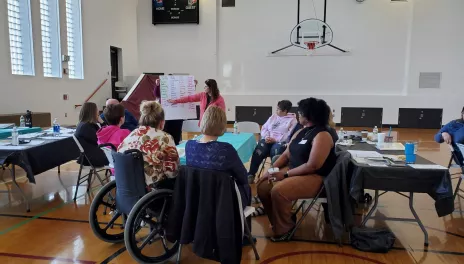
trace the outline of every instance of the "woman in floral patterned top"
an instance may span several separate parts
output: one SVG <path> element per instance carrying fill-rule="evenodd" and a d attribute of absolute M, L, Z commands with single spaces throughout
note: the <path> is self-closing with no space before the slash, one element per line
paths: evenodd
<path fill-rule="evenodd" d="M 164 111 L 159 103 L 152 101 L 142 102 L 140 107 L 141 115 L 139 123 L 140 127 L 136 129 L 123 141 L 119 147 L 118 152 L 124 152 L 131 149 L 137 149 L 144 153 L 144 167 L 146 184 L 149 185 L 167 179 L 176 178 L 179 165 L 179 157 L 172 136 L 164 132 L 163 129 L 165 123 L 164 116 Z"/>

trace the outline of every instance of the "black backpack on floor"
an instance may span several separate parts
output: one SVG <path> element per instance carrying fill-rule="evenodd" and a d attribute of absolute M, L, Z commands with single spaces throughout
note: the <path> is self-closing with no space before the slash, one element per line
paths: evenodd
<path fill-rule="evenodd" d="M 361 251 L 379 253 L 386 253 L 392 248 L 396 238 L 390 230 L 386 228 L 364 228 L 354 227 L 351 231 L 350 236 L 351 246 Z"/>

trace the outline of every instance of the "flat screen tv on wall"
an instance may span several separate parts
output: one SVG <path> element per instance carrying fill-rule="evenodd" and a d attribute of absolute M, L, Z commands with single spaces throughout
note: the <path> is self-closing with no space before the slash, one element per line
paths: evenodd
<path fill-rule="evenodd" d="M 153 5 L 152 8 L 152 22 L 154 25 L 161 24 L 192 24 L 194 23 L 199 24 L 199 0 L 152 0 Z"/>

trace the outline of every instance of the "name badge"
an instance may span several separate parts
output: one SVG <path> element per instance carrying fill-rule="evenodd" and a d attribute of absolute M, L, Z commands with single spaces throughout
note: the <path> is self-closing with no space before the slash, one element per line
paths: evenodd
<path fill-rule="evenodd" d="M 307 140 L 302 140 L 298 143 L 301 144 L 306 144 L 307 142 Z"/>

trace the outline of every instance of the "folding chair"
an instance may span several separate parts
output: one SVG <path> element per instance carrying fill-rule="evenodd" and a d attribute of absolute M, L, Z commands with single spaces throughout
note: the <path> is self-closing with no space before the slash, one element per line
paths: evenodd
<path fill-rule="evenodd" d="M 322 185 L 316 196 L 314 198 L 306 199 L 302 199 L 298 200 L 293 203 L 293 208 L 300 200 L 301 202 L 299 206 L 293 215 L 296 217 L 296 216 L 302 208 L 303 210 L 304 210 L 300 218 L 297 222 L 293 230 L 287 239 L 289 241 L 293 238 L 294 234 L 305 218 L 310 211 L 312 209 L 316 202 L 325 203 L 327 203 L 327 199 L 320 196 L 323 196 L 324 190 L 324 186 L 322 183 Z M 308 207 L 306 209 L 303 209 L 303 207 L 308 201 L 310 203 Z"/>
<path fill-rule="evenodd" d="M 234 184 L 237 197 L 239 205 L 240 213 L 240 214 L 244 216 L 241 218 L 242 228 L 242 237 L 245 231 L 250 241 L 255 255 L 255 259 L 258 260 L 260 259 L 259 253 L 257 252 L 256 245 L 253 239 L 251 231 L 246 220 L 249 217 L 256 211 L 255 207 L 250 206 L 246 206 L 244 210 L 242 207 L 242 202 L 240 193 L 237 185 L 235 181 L 234 180 Z"/>
<path fill-rule="evenodd" d="M 108 171 L 112 168 L 108 166 L 106 166 L 99 168 L 94 167 L 87 156 L 84 151 L 84 149 L 74 134 L 73 138 L 75 142 L 79 149 L 80 153 L 78 159 L 78 161 L 80 164 L 79 172 L 74 196 L 72 200 L 76 201 L 78 188 L 79 188 L 81 184 L 87 181 L 87 193 L 89 192 L 91 183 L 92 181 L 92 175 L 95 174 L 103 187 L 104 183 L 104 181 L 103 180 L 98 173 L 104 170 Z M 89 169 L 89 173 L 84 175 L 82 175 L 82 170 L 84 169 Z M 84 165 L 83 165 L 85 160 L 89 164 L 88 166 Z M 105 176 L 107 176 L 107 173 L 105 173 Z M 113 145 L 109 144 L 111 145 L 106 145 L 108 146 Z M 108 181 L 108 178 L 105 179 Z"/>
<path fill-rule="evenodd" d="M 258 260 L 260 259 L 259 253 L 258 253 L 256 248 L 256 244 L 254 240 L 249 226 L 246 220 L 249 217 L 255 212 L 255 208 L 251 206 L 247 206 L 243 209 L 241 197 L 240 192 L 236 183 L 234 179 L 231 177 L 222 173 L 223 172 L 217 172 L 220 173 L 212 176 L 217 177 L 230 177 L 233 182 L 238 203 L 239 213 L 242 217 L 241 218 L 241 228 L 242 238 L 245 233 L 250 241 L 250 242 L 255 255 L 255 259 Z M 182 166 L 178 177 L 185 177 L 183 173 L 186 173 L 187 170 L 196 170 L 201 171 L 204 169 Z M 183 244 L 180 243 L 177 256 L 176 263 L 180 263 L 182 248 Z M 189 179 L 189 183 L 195 182 L 194 180 L 190 181 Z"/>
<path fill-rule="evenodd" d="M 235 189 L 239 204 L 240 212 L 241 216 L 242 214 L 243 216 L 241 219 L 242 231 L 242 235 L 246 233 L 251 243 L 252 248 L 254 252 L 256 260 L 260 260 L 260 257 L 258 252 L 257 251 L 256 247 L 256 243 L 253 239 L 251 231 L 246 220 L 249 217 L 256 211 L 254 207 L 250 206 L 246 206 L 245 209 L 242 209 L 242 202 L 240 194 L 238 187 L 236 183 L 234 183 L 235 185 Z M 183 244 L 180 244 L 178 253 L 176 261 L 176 264 L 179 264 L 180 262 L 182 248 Z"/>
<path fill-rule="evenodd" d="M 258 123 L 254 122 L 245 121 L 243 122 L 238 122 L 237 125 L 240 132 L 249 133 L 260 134 L 261 132 L 260 126 Z"/>
<path fill-rule="evenodd" d="M 261 130 L 260 126 L 258 123 L 254 122 L 245 121 L 243 122 L 238 122 L 237 125 L 240 132 L 249 133 L 259 134 L 259 139 L 257 144 L 259 144 L 259 140 L 261 140 L 261 135 L 260 137 Z M 257 170 L 259 171 L 258 175 L 261 175 L 264 169 L 266 163 L 268 163 L 267 160 L 270 156 L 267 156 L 263 161 L 261 165 L 261 169 Z"/>
<path fill-rule="evenodd" d="M 254 206 L 246 206 L 244 210 L 242 207 L 242 202 L 240 193 L 237 185 L 234 181 L 235 189 L 239 205 L 240 213 L 240 214 L 244 216 L 241 218 L 242 231 L 242 235 L 246 233 L 247 236 L 251 243 L 252 248 L 254 252 L 256 260 L 260 260 L 260 257 L 258 252 L 257 252 L 255 240 L 254 242 L 251 231 L 246 220 L 249 217 L 256 211 Z M 182 248 L 182 244 L 180 244 L 176 262 L 178 264 L 180 263 L 181 252 Z"/>
<path fill-rule="evenodd" d="M 182 126 L 182 132 L 189 133 L 201 133 L 198 123 L 198 120 L 184 120 Z M 184 143 L 188 140 L 183 140 L 178 143 L 180 144 Z"/>
<path fill-rule="evenodd" d="M 200 129 L 198 125 L 198 120 L 185 120 L 184 122 L 183 120 L 182 131 L 182 132 L 199 133 L 200 133 Z"/>
<path fill-rule="evenodd" d="M 459 180 L 456 187 L 454 192 L 453 199 L 455 199 L 457 195 L 462 198 L 464 198 L 464 196 L 458 192 L 464 192 L 464 190 L 460 189 L 460 187 L 461 183 L 464 178 L 464 158 L 462 158 L 464 153 L 464 146 L 463 144 L 455 143 L 456 146 L 452 145 L 449 146 L 452 154 L 449 163 L 448 168 L 460 168 L 461 172 L 460 173 Z M 454 165 L 453 163 L 453 159 L 455 163 Z"/>

